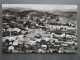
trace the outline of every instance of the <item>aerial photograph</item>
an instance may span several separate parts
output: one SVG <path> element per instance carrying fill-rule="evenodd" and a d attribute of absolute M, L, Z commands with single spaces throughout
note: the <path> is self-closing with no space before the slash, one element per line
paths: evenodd
<path fill-rule="evenodd" d="M 77 5 L 62 5 L 46 4 L 2 4 L 2 18 L 1 16 L 2 20 L 2 52 L 7 54 L 8 53 L 27 53 L 25 54 L 30 53 L 53 53 L 51 54 L 58 53 L 77 53 Z"/>

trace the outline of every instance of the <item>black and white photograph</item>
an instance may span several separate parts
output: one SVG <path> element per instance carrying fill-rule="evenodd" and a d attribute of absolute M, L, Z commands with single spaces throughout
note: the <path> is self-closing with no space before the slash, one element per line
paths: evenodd
<path fill-rule="evenodd" d="M 46 4 L 2 4 L 2 52 L 5 53 L 54 53 L 52 54 L 57 53 L 77 53 L 77 5 L 62 5 Z"/>

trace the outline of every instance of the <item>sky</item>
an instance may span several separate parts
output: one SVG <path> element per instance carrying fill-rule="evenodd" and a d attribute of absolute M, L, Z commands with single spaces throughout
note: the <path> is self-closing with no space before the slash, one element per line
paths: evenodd
<path fill-rule="evenodd" d="M 77 10 L 77 5 L 56 5 L 50 4 L 52 5 L 48 4 L 2 4 L 2 8 L 22 8 L 27 9 L 40 10 L 50 11 L 51 10 L 69 10 L 67 9 L 71 10 L 69 9 L 76 10 Z"/>

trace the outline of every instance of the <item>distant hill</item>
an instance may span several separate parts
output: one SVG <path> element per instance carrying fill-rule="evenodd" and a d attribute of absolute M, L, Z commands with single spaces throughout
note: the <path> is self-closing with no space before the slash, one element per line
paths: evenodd
<path fill-rule="evenodd" d="M 67 18 L 71 19 L 76 20 L 77 16 L 77 11 L 71 10 L 63 10 L 65 11 L 60 10 L 46 11 L 41 11 L 33 10 L 29 10 L 18 8 L 7 8 L 9 9 L 6 8 L 1 10 L 3 11 L 2 12 L 5 16 L 5 13 L 8 13 L 13 15 L 20 16 L 22 18 L 26 16 L 26 15 L 35 16 L 42 17 L 40 16 L 46 15 L 46 16 L 50 15 L 54 16 L 55 15 L 59 15 L 64 17 Z"/>

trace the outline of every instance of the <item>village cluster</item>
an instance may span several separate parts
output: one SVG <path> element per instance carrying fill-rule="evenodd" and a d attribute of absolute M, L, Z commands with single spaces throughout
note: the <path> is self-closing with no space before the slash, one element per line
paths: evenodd
<path fill-rule="evenodd" d="M 17 14 L 17 15 L 11 12 L 6 12 L 8 11 L 4 12 L 3 11 L 2 20 L 2 27 L 3 25 L 2 32 L 2 49 L 3 53 L 76 53 L 77 45 L 77 31 L 76 33 L 77 29 L 77 25 L 68 21 L 63 22 L 64 19 L 67 19 L 65 18 L 63 18 L 63 17 L 56 14 L 52 14 L 43 12 L 39 12 L 41 13 L 33 11 L 28 13 L 27 15 L 26 12 L 24 12 Z"/>

